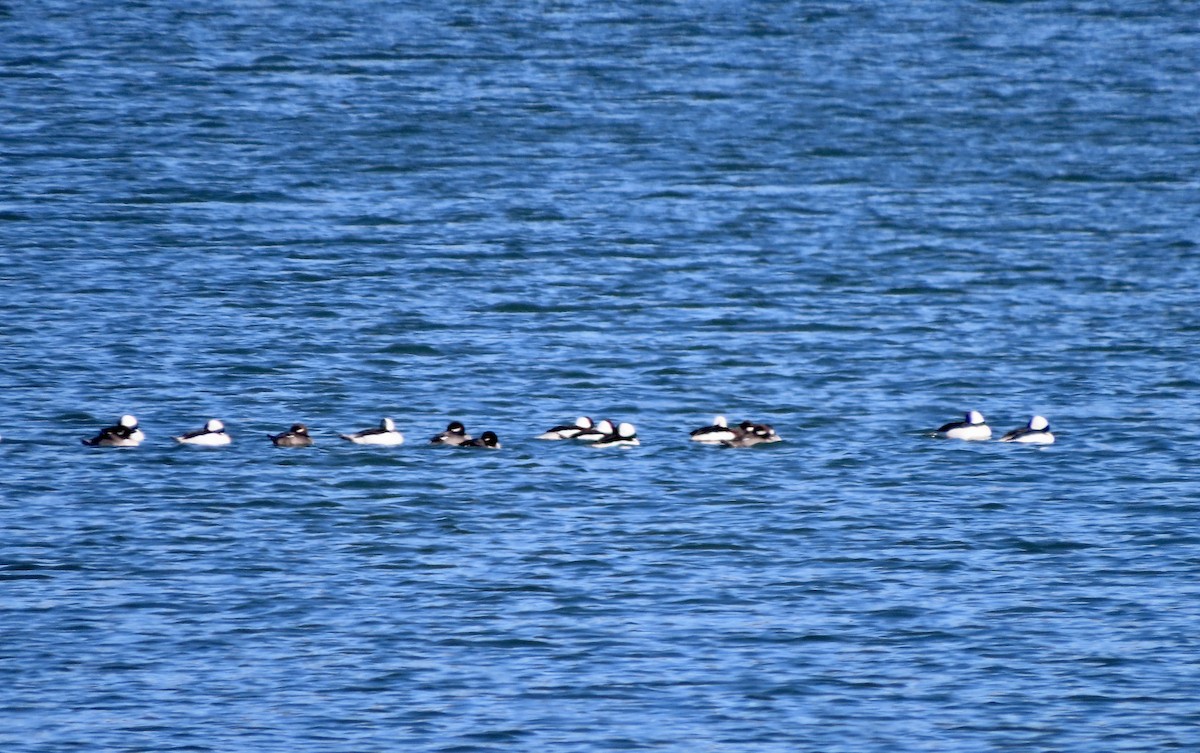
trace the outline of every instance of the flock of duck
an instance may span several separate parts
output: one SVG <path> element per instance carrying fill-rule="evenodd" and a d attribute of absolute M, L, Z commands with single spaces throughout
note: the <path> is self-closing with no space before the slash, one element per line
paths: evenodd
<path fill-rule="evenodd" d="M 594 447 L 636 446 L 640 444 L 635 425 L 628 422 L 615 422 L 609 419 L 595 421 L 584 415 L 571 424 L 554 426 L 535 438 L 543 440 L 572 440 L 589 444 Z M 747 421 L 730 428 L 724 418 L 718 415 L 713 425 L 692 431 L 691 436 L 696 441 L 738 447 L 781 441 L 772 426 Z M 135 416 L 126 414 L 115 425 L 101 429 L 96 436 L 81 440 L 84 445 L 100 447 L 137 447 L 146 438 Z M 482 432 L 477 438 L 470 435 L 461 421 L 451 421 L 445 430 L 430 439 L 429 444 L 466 448 L 500 449 L 502 445 L 496 433 L 490 430 Z M 361 445 L 396 446 L 403 444 L 405 439 L 391 418 L 384 417 L 378 426 L 352 433 L 338 435 L 344 440 Z M 207 420 L 203 428 L 172 437 L 180 444 L 216 447 L 230 444 L 233 440 L 220 419 Z M 315 443 L 306 425 L 297 422 L 284 432 L 266 435 L 276 447 L 307 447 Z"/>
<path fill-rule="evenodd" d="M 587 443 L 594 447 L 636 446 L 640 444 L 635 426 L 628 422 L 615 423 L 607 418 L 597 422 L 585 416 L 570 424 L 554 426 L 536 437 L 540 440 L 560 441 L 567 440 Z M 782 441 L 771 425 L 745 420 L 731 427 L 724 416 L 715 416 L 713 424 L 690 431 L 690 441 L 730 447 L 748 447 Z M 136 447 L 146 438 L 135 416 L 126 414 L 115 425 L 104 428 L 94 437 L 82 440 L 83 445 L 102 447 Z M 467 448 L 500 449 L 501 444 L 495 431 L 484 431 L 476 438 L 470 435 L 461 421 L 451 421 L 445 430 L 430 439 L 430 444 Z M 993 432 L 979 411 L 972 410 L 966 413 L 963 421 L 949 423 L 934 431 L 935 436 L 970 441 L 989 440 Z M 391 418 L 384 417 L 378 426 L 352 433 L 339 435 L 343 440 L 362 445 L 395 446 L 403 444 L 405 439 Z M 222 421 L 213 418 L 200 429 L 173 437 L 180 445 L 221 446 L 233 442 Z M 1004 434 L 999 441 L 1032 444 L 1051 444 L 1055 441 L 1047 419 L 1035 414 L 1027 425 Z M 304 447 L 313 445 L 314 441 L 305 425 L 297 422 L 284 432 L 266 435 L 276 447 Z"/>
<path fill-rule="evenodd" d="M 982 441 L 992 438 L 992 431 L 979 411 L 972 410 L 966 413 L 963 421 L 949 423 L 939 428 L 935 434 L 949 438 L 971 441 Z M 1000 437 L 999 441 L 1029 444 L 1053 444 L 1055 440 L 1047 419 L 1039 415 L 1034 415 L 1026 425 L 1008 432 Z"/>

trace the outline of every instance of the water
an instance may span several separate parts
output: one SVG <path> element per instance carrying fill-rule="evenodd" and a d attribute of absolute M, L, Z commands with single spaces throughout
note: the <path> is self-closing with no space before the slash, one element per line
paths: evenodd
<path fill-rule="evenodd" d="M 501 751 L 518 750 L 955 751 L 1160 751 L 1198 746 L 1198 390 L 1199 22 L 1184 2 L 707 3 L 460 3 L 437 9 L 394 3 L 188 3 L 56 3 L 0 7 L 0 286 L 0 554 L 0 743 L 6 751 Z M 937 441 L 927 431 L 976 407 L 1000 433 L 1043 413 L 1060 440 L 1049 448 Z M 608 452 L 531 437 L 581 413 L 636 422 L 643 446 Z M 719 414 L 771 422 L 786 441 L 745 451 L 692 445 L 685 434 Z M 424 442 L 453 418 L 502 437 L 496 454 L 431 448 Z M 149 436 L 136 450 L 93 450 L 78 443 L 131 411 Z M 335 435 L 371 426 L 390 414 L 409 438 L 402 448 L 354 448 Z M 235 444 L 215 451 L 174 446 L 169 436 L 223 418 Z M 284 452 L 264 438 L 299 420 L 311 425 L 317 447 Z"/>

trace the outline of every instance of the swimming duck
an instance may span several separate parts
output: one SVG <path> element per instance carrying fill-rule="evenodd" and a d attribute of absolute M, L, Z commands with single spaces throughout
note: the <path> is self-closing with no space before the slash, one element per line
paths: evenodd
<path fill-rule="evenodd" d="M 554 426 L 535 438 L 543 440 L 562 440 L 576 438 L 580 433 L 594 428 L 594 423 L 590 417 L 585 416 L 581 416 L 571 425 L 562 425 Z"/>
<path fill-rule="evenodd" d="M 216 446 L 227 445 L 231 443 L 231 437 L 225 431 L 224 423 L 217 419 L 209 419 L 202 429 L 174 437 L 176 441 L 182 444 L 188 444 L 202 446 Z"/>
<path fill-rule="evenodd" d="M 404 442 L 404 437 L 395 427 L 394 421 L 389 416 L 380 420 L 379 426 L 350 434 L 341 434 L 340 437 L 353 443 L 360 444 L 388 446 L 398 446 Z"/>
<path fill-rule="evenodd" d="M 501 445 L 495 432 L 491 431 L 484 431 L 479 438 L 465 441 L 456 446 L 466 448 L 500 449 Z"/>
<path fill-rule="evenodd" d="M 275 435 L 268 435 L 275 446 L 280 447 L 304 447 L 313 445 L 313 440 L 310 436 L 307 427 L 301 423 L 297 423 L 292 425 L 288 431 Z"/>
<path fill-rule="evenodd" d="M 712 425 L 699 428 L 690 432 L 691 441 L 706 443 L 717 443 L 734 439 L 737 432 L 729 427 L 724 416 L 719 415 L 714 417 Z"/>
<path fill-rule="evenodd" d="M 622 422 L 617 426 L 615 431 L 593 442 L 591 446 L 598 447 L 629 446 L 635 446 L 640 445 L 635 426 L 628 422 Z"/>
<path fill-rule="evenodd" d="M 1039 415 L 1034 415 L 1025 427 L 1012 430 L 1001 437 L 1000 441 L 1035 444 L 1054 444 L 1055 438 L 1051 431 L 1047 419 Z"/>
<path fill-rule="evenodd" d="M 979 411 L 971 410 L 966 413 L 963 421 L 949 423 L 939 428 L 936 433 L 947 438 L 966 440 L 986 440 L 992 436 L 992 430 L 986 423 L 984 417 Z"/>
<path fill-rule="evenodd" d="M 458 421 L 452 421 L 448 425 L 445 431 L 431 438 L 430 443 L 435 444 L 443 444 L 453 446 L 460 445 L 473 438 L 466 432 L 464 424 Z"/>
<path fill-rule="evenodd" d="M 144 439 L 144 434 L 138 427 L 138 420 L 132 415 L 126 414 L 121 417 L 117 425 L 102 429 L 97 436 L 90 439 L 80 440 L 84 445 L 93 446 L 128 447 L 137 447 Z"/>
<path fill-rule="evenodd" d="M 773 427 L 767 424 L 756 424 L 746 421 L 739 426 L 735 438 L 721 442 L 722 446 L 735 447 L 749 447 L 765 443 L 772 443 L 782 441 L 781 437 L 777 434 Z"/>
<path fill-rule="evenodd" d="M 615 433 L 615 426 L 611 420 L 607 419 L 602 419 L 594 424 L 592 428 L 583 430 L 573 438 L 585 442 L 595 442 Z"/>

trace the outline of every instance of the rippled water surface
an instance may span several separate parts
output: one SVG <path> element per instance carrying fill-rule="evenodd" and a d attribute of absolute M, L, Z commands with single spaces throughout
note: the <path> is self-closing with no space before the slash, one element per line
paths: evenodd
<path fill-rule="evenodd" d="M 548 3 L 201 2 L 0 4 L 0 509 L 0 743 L 5 751 L 927 751 L 1162 751 L 1200 748 L 1200 351 L 1200 78 L 1200 18 L 1186 2 Z M 934 439 L 930 429 L 979 409 L 999 433 L 1047 415 L 1059 441 L 1048 448 Z M 635 422 L 642 446 L 609 450 L 532 439 L 545 428 L 585 414 Z M 698 446 L 686 434 L 718 414 L 771 422 L 785 441 L 748 450 Z M 500 452 L 432 448 L 426 440 L 453 419 L 500 434 Z M 148 438 L 138 449 L 92 449 L 79 443 L 126 412 L 137 414 Z M 401 448 L 359 448 L 337 438 L 389 415 L 409 438 Z M 170 437 L 221 417 L 235 440 L 220 450 L 178 447 Z M 313 428 L 313 449 L 277 450 L 265 438 L 299 420 Z"/>

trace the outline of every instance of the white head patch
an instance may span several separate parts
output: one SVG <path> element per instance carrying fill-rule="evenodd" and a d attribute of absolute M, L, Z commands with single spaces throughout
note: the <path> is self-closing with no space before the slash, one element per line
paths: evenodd
<path fill-rule="evenodd" d="M 119 422 L 122 427 L 129 428 L 136 428 L 138 423 L 136 418 L 133 415 L 127 414 L 121 417 Z"/>
<path fill-rule="evenodd" d="M 214 433 L 222 431 L 224 429 L 224 425 L 219 419 L 210 419 L 205 426 L 206 431 Z"/>
<path fill-rule="evenodd" d="M 1046 430 L 1049 426 L 1047 419 L 1039 415 L 1034 415 L 1029 422 L 1029 428 L 1036 431 L 1041 431 Z"/>
<path fill-rule="evenodd" d="M 978 411 L 973 410 L 967 413 L 968 422 L 973 425 L 977 425 L 985 423 L 983 415 Z"/>

